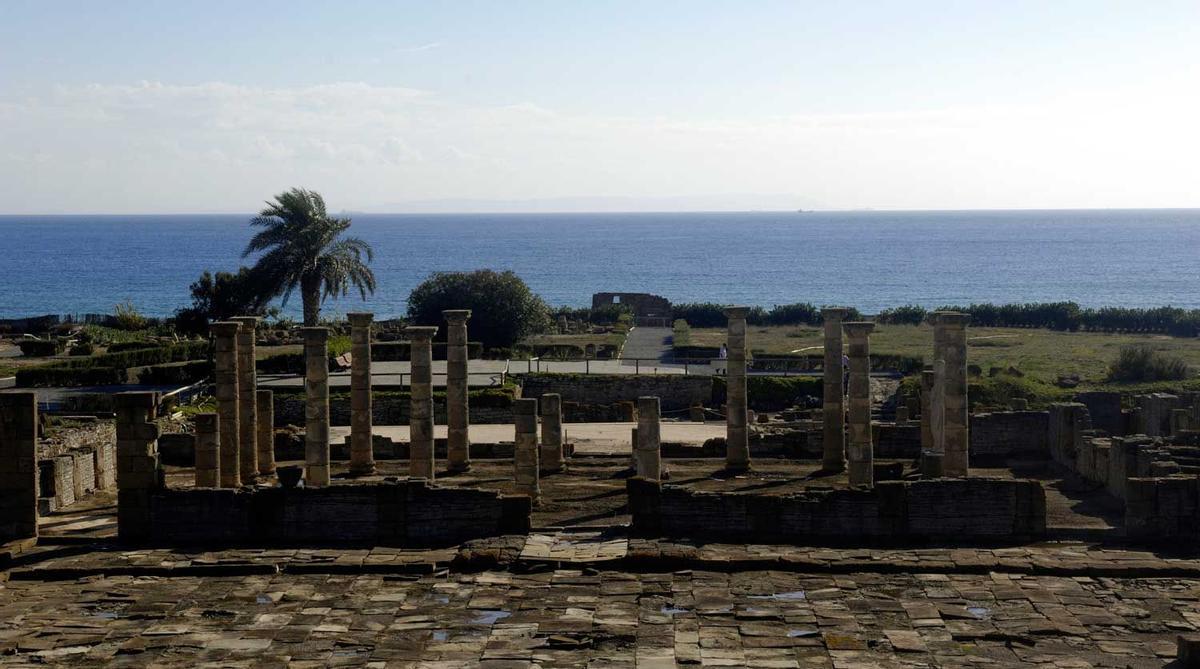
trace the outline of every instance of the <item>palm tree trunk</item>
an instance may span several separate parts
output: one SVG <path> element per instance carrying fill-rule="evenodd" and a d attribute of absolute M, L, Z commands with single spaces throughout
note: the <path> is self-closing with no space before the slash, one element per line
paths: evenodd
<path fill-rule="evenodd" d="M 318 326 L 320 305 L 320 277 L 304 275 L 301 280 L 301 294 L 303 306 L 303 312 L 304 326 Z"/>

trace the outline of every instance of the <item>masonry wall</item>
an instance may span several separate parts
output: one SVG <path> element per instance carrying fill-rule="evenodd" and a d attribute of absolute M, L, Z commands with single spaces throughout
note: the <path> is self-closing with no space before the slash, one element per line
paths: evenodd
<path fill-rule="evenodd" d="M 387 397 L 376 394 L 372 402 L 372 425 L 407 425 L 409 421 L 410 399 L 406 397 Z M 302 394 L 287 394 L 275 392 L 273 400 L 275 426 L 305 425 L 304 407 L 305 401 Z M 512 407 L 487 407 L 471 405 L 470 410 L 470 423 L 475 424 L 499 424 L 512 422 Z M 335 394 L 330 397 L 330 424 L 336 426 L 349 426 L 351 411 L 349 395 Z M 443 424 L 447 422 L 445 400 L 434 399 L 435 423 Z"/>
<path fill-rule="evenodd" d="M 726 541 L 803 542 L 815 540 L 942 540 L 952 542 L 980 540 L 1011 541 L 1033 539 L 1045 534 L 1046 516 L 1044 492 L 1040 483 L 1032 480 L 968 478 L 878 482 L 873 489 L 812 490 L 790 495 L 702 492 L 637 478 L 627 482 L 633 530 L 636 534 Z"/>
<path fill-rule="evenodd" d="M 1165 542 L 1177 546 L 1180 540 L 1194 541 L 1200 537 L 1200 480 L 1195 476 L 1174 476 L 1154 478 L 1132 478 L 1127 481 L 1125 523 L 1127 536 L 1132 539 L 1155 542 Z"/>
<path fill-rule="evenodd" d="M 971 415 L 969 424 L 970 458 L 973 463 L 984 464 L 989 460 L 1001 460 L 1012 457 L 1024 457 L 1043 458 L 1049 455 L 1047 440 L 1049 413 L 1044 411 L 1011 411 Z"/>
<path fill-rule="evenodd" d="M 270 545 L 357 544 L 419 546 L 448 545 L 476 538 L 529 532 L 531 505 L 529 497 L 501 495 L 490 491 L 434 486 L 421 479 L 402 479 L 369 484 L 343 485 L 322 488 L 158 489 L 145 496 L 148 505 L 147 528 L 131 528 L 131 535 L 149 537 L 148 542 L 165 545 Z"/>
<path fill-rule="evenodd" d="M 640 396 L 656 396 L 660 398 L 662 411 L 666 412 L 686 409 L 695 403 L 711 404 L 713 394 L 712 377 L 693 375 L 621 375 L 530 374 L 521 376 L 522 396 L 535 398 L 548 393 L 560 394 L 563 402 L 596 405 L 610 405 L 622 402 L 635 402 Z M 475 422 L 473 408 L 471 422 Z"/>

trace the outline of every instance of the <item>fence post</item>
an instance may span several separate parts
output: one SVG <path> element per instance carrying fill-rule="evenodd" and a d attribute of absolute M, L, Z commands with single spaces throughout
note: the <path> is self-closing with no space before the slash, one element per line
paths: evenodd
<path fill-rule="evenodd" d="M 635 358 L 635 375 L 640 373 L 640 359 Z"/>

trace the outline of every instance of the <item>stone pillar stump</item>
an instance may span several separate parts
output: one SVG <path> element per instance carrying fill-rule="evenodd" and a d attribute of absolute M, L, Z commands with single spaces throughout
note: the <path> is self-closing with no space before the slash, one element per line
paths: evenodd
<path fill-rule="evenodd" d="M 372 398 L 371 379 L 371 325 L 374 315 L 370 313 L 348 313 L 347 317 L 351 326 L 351 428 L 349 472 L 351 476 L 369 475 L 375 473 L 375 464 L 373 452 Z"/>
<path fill-rule="evenodd" d="M 514 399 L 514 417 L 515 431 L 514 454 L 514 475 L 516 492 L 530 496 L 534 504 L 538 503 L 540 496 L 538 435 L 538 400 L 530 398 Z"/>
<path fill-rule="evenodd" d="M 541 441 L 539 447 L 539 468 L 542 474 L 562 471 L 564 467 L 562 413 L 560 394 L 543 394 L 540 399 L 541 427 Z"/>
<path fill-rule="evenodd" d="M 848 322 L 843 325 L 849 341 L 849 355 L 850 363 L 849 386 L 848 472 L 850 485 L 873 486 L 873 440 L 871 419 L 870 364 L 869 336 L 875 325 L 869 322 Z"/>
<path fill-rule="evenodd" d="M 196 430 L 195 439 L 195 462 L 194 485 L 198 488 L 212 488 L 219 487 L 220 460 L 219 437 L 219 416 L 215 413 L 201 413 L 194 416 L 193 421 Z"/>
<path fill-rule="evenodd" d="M 273 390 L 256 390 L 256 397 L 258 428 L 256 441 L 258 452 L 258 471 L 261 476 L 268 476 L 274 474 L 276 470 L 274 451 L 274 415 Z"/>
<path fill-rule="evenodd" d="M 843 322 L 849 312 L 846 308 L 832 307 L 822 309 L 823 329 L 823 428 L 822 439 L 823 447 L 822 468 L 826 471 L 835 472 L 844 471 L 846 463 L 845 425 L 843 359 Z"/>
<path fill-rule="evenodd" d="M 240 359 L 238 353 L 238 335 L 242 326 L 236 320 L 213 323 L 211 329 L 215 339 L 215 393 L 220 424 L 219 435 L 220 442 L 219 473 L 219 485 L 223 488 L 236 488 L 241 486 L 240 463 L 240 411 L 241 407 L 240 386 Z"/>
<path fill-rule="evenodd" d="M 746 374 L 747 370 L 746 319 L 750 307 L 740 306 L 725 308 L 725 314 L 728 318 L 727 335 L 727 404 L 726 469 L 733 472 L 745 471 L 750 468 L 747 387 Z"/>
<path fill-rule="evenodd" d="M 437 326 L 412 326 L 405 329 L 411 340 L 411 359 L 410 450 L 409 475 L 434 481 L 436 468 L 434 450 L 434 411 L 432 393 L 432 338 L 437 332 Z"/>
<path fill-rule="evenodd" d="M 444 310 L 443 315 L 447 323 L 447 379 L 446 386 L 447 408 L 447 468 L 453 472 L 462 472 L 470 469 L 468 360 L 469 356 L 467 322 L 471 315 L 471 310 Z"/>
<path fill-rule="evenodd" d="M 635 436 L 635 459 L 637 476 L 653 480 L 662 480 L 661 441 L 661 408 L 660 399 L 655 396 L 638 397 L 638 425 Z"/>
<path fill-rule="evenodd" d="M 156 393 L 151 392 L 120 392 L 113 396 L 115 414 L 118 499 L 118 537 L 123 540 L 141 540 L 153 535 L 150 497 L 162 482 L 158 461 L 157 440 L 160 432 L 154 421 L 157 405 Z M 236 462 L 236 451 L 232 455 Z"/>
<path fill-rule="evenodd" d="M 945 363 L 944 398 L 944 470 L 947 477 L 964 477 L 968 475 L 969 459 L 967 360 L 966 328 L 970 319 L 969 315 L 955 312 L 936 312 L 935 317 L 935 342 L 940 342 L 942 347 L 941 358 Z"/>
<path fill-rule="evenodd" d="M 37 440 L 38 418 L 36 394 L 32 392 L 16 392 L 12 393 L 0 393 L 0 542 L 38 537 L 37 463 Z"/>
<path fill-rule="evenodd" d="M 229 319 L 240 324 L 237 336 L 238 349 L 239 445 L 239 466 L 240 478 L 243 485 L 253 485 L 257 480 L 258 468 L 257 421 L 256 348 L 255 341 L 257 324 L 260 319 L 254 316 L 242 316 Z"/>
<path fill-rule="evenodd" d="M 331 480 L 330 474 L 329 417 L 328 346 L 329 329 L 322 327 L 306 327 L 301 329 L 304 337 L 306 402 L 305 407 L 306 432 L 305 443 L 305 485 L 309 487 L 329 487 Z"/>

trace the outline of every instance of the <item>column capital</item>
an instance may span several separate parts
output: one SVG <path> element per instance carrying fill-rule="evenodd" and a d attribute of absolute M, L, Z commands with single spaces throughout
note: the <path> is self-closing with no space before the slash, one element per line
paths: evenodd
<path fill-rule="evenodd" d="M 306 342 L 319 343 L 327 341 L 329 334 L 329 329 L 326 327 L 302 327 L 300 329 Z"/>
<path fill-rule="evenodd" d="M 220 337 L 235 337 L 241 328 L 241 323 L 234 321 L 221 321 L 211 324 L 210 329 L 215 336 Z"/>
<path fill-rule="evenodd" d="M 727 318 L 731 320 L 745 320 L 751 308 L 748 306 L 728 306 L 723 311 Z"/>
<path fill-rule="evenodd" d="M 860 321 L 855 321 L 851 322 L 844 322 L 843 326 L 848 336 L 853 337 L 865 337 L 873 331 L 875 326 L 874 322 Z"/>
<path fill-rule="evenodd" d="M 442 314 L 447 322 L 452 325 L 459 325 L 464 323 L 470 318 L 472 314 L 471 310 L 463 309 L 456 309 L 454 310 L 443 310 Z"/>
<path fill-rule="evenodd" d="M 842 321 L 847 317 L 850 311 L 848 308 L 844 307 L 830 306 L 832 307 L 823 307 L 821 310 L 822 319 L 827 320 L 831 320 Z"/>
<path fill-rule="evenodd" d="M 965 313 L 949 311 L 938 311 L 933 313 L 932 320 L 935 326 L 940 326 L 948 328 L 965 328 L 969 323 L 971 319 L 970 315 Z"/>
<path fill-rule="evenodd" d="M 369 312 L 351 312 L 346 314 L 348 321 L 352 327 L 369 327 L 373 320 L 373 313 Z"/>
<path fill-rule="evenodd" d="M 438 326 L 409 326 L 404 329 L 404 333 L 408 335 L 414 340 L 426 340 L 431 339 L 438 331 Z"/>

